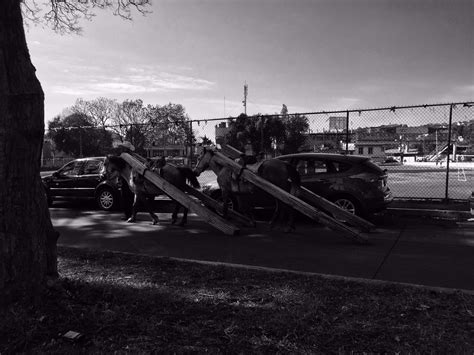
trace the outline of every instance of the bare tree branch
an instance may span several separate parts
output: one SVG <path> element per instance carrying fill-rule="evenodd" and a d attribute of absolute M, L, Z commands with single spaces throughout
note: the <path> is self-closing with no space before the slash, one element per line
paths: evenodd
<path fill-rule="evenodd" d="M 72 33 L 81 33 L 80 20 L 91 20 L 96 14 L 95 10 L 100 10 L 111 9 L 113 14 L 128 20 L 132 20 L 132 12 L 136 11 L 141 14 L 145 15 L 150 12 L 145 8 L 151 5 L 151 0 L 43 0 L 39 6 L 37 0 L 22 0 L 22 9 L 24 21 L 27 26 L 29 23 L 38 24 L 43 23 L 49 25 L 52 29 L 61 34 Z"/>

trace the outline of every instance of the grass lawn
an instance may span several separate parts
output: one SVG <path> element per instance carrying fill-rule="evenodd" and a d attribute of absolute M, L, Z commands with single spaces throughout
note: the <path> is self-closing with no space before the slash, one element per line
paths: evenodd
<path fill-rule="evenodd" d="M 36 307 L 18 303 L 0 315 L 0 354 L 17 353 L 145 353 L 157 352 L 172 353 L 280 353 L 427 352 L 445 354 L 474 352 L 474 296 L 458 292 L 445 293 L 414 287 L 337 280 L 314 276 L 304 276 L 291 273 L 260 271 L 209 265 L 133 255 L 60 248 L 59 253 L 60 286 L 50 288 L 44 300 Z M 63 337 L 68 330 L 82 334 L 79 339 L 73 340 Z"/>

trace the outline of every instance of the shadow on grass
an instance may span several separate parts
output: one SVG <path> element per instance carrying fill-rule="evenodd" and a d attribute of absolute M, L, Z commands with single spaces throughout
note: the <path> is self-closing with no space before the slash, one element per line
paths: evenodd
<path fill-rule="evenodd" d="M 473 351 L 474 345 L 469 333 L 473 313 L 474 297 L 463 293 L 446 294 L 415 288 L 386 285 L 374 285 L 290 274 L 238 269 L 115 253 L 59 248 L 60 260 L 61 286 L 49 289 L 41 305 L 34 307 L 18 303 L 1 315 L 0 332 L 0 353 L 34 352 L 63 353 L 119 352 L 130 353 L 158 352 L 267 353 L 363 352 L 430 351 L 445 353 Z M 83 334 L 82 340 L 68 341 L 62 335 L 70 330 Z"/>

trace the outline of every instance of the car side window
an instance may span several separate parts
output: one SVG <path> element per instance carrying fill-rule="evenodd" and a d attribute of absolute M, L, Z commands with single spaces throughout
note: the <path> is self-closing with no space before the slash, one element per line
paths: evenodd
<path fill-rule="evenodd" d="M 97 174 L 99 174 L 102 168 L 103 164 L 104 163 L 100 160 L 90 160 L 85 164 L 84 171 L 84 175 Z"/>
<path fill-rule="evenodd" d="M 319 160 L 307 159 L 309 160 L 303 159 L 299 159 L 296 165 L 296 166 L 298 173 L 302 176 L 313 175 L 323 173 L 327 173 L 328 171 L 326 163 L 323 161 Z"/>
<path fill-rule="evenodd" d="M 307 175 L 306 170 L 307 161 L 305 160 L 299 159 L 296 164 L 296 168 L 298 172 L 301 176 Z"/>
<path fill-rule="evenodd" d="M 351 165 L 346 163 L 336 162 L 331 162 L 335 170 L 335 172 L 343 172 L 348 171 L 351 167 Z"/>
<path fill-rule="evenodd" d="M 81 165 L 82 167 L 82 162 L 80 161 L 73 161 L 65 166 L 60 170 L 60 174 L 64 176 L 71 176 L 78 175 L 80 171 Z"/>
<path fill-rule="evenodd" d="M 318 174 L 327 173 L 328 171 L 328 167 L 325 161 L 318 160 L 314 160 L 310 162 L 314 165 L 314 174 Z"/>

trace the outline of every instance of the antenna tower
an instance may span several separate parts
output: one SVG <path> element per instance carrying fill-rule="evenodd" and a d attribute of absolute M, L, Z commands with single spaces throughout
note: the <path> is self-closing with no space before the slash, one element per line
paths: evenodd
<path fill-rule="evenodd" d="M 248 86 L 246 82 L 245 81 L 244 88 L 244 100 L 242 101 L 244 108 L 244 112 L 246 116 L 247 113 L 247 100 L 248 90 Z"/>

